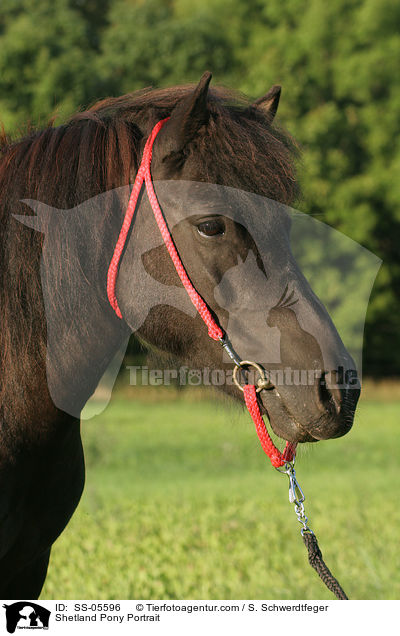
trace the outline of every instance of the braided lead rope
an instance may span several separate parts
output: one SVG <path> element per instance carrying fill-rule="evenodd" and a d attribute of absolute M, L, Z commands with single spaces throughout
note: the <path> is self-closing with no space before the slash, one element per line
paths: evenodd
<path fill-rule="evenodd" d="M 308 557 L 310 565 L 315 569 L 321 579 L 328 589 L 340 600 L 349 600 L 343 589 L 337 580 L 333 575 L 325 563 L 315 535 L 313 532 L 302 532 L 303 541 L 308 551 Z"/>
<path fill-rule="evenodd" d="M 289 481 L 289 502 L 294 504 L 294 511 L 298 521 L 301 525 L 301 533 L 303 540 L 308 552 L 308 559 L 310 564 L 316 571 L 327 588 L 335 594 L 338 599 L 343 600 L 347 600 L 347 596 L 338 582 L 324 562 L 321 551 L 318 545 L 317 539 L 314 533 L 309 526 L 304 504 L 305 500 L 305 495 L 297 480 L 296 471 L 294 466 L 295 458 L 293 461 L 289 461 L 282 467 L 277 468 L 278 472 L 288 475 Z"/>

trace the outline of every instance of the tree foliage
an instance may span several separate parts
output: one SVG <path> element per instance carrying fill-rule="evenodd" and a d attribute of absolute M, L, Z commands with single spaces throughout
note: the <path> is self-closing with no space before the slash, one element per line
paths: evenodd
<path fill-rule="evenodd" d="M 250 95 L 259 96 L 274 83 L 282 84 L 284 90 L 279 113 L 280 120 L 295 136 L 303 151 L 303 164 L 300 171 L 304 195 L 301 207 L 342 231 L 380 256 L 384 262 L 372 297 L 366 331 L 366 359 L 368 372 L 386 375 L 400 373 L 399 291 L 400 287 L 400 181 L 397 177 L 400 166 L 399 114 L 400 110 L 400 31 L 400 6 L 391 0 L 338 0 L 333 3 L 317 0 L 201 0 L 2 0 L 0 8 L 0 119 L 8 131 L 15 132 L 27 121 L 44 124 L 54 113 L 61 120 L 76 110 L 103 96 L 128 92 L 150 85 L 161 86 L 196 81 L 205 68 L 214 71 L 214 82 L 232 86 Z"/>

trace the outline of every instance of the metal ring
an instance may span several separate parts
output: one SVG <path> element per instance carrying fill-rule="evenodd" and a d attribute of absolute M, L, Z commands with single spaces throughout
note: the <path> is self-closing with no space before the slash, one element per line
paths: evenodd
<path fill-rule="evenodd" d="M 272 388 L 273 384 L 265 377 L 265 373 L 263 368 L 258 364 L 253 361 L 246 360 L 242 360 L 239 366 L 235 366 L 233 373 L 233 380 L 236 385 L 242 392 L 244 391 L 243 387 L 240 383 L 237 376 L 239 370 L 240 370 L 244 367 L 252 367 L 257 370 L 260 375 L 260 377 L 257 382 L 257 386 L 256 391 L 258 393 L 262 390 Z"/>

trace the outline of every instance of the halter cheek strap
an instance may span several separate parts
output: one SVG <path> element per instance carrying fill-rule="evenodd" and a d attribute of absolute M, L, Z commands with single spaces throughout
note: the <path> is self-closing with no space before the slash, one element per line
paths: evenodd
<path fill-rule="evenodd" d="M 208 329 L 208 334 L 213 340 L 220 341 L 224 348 L 228 347 L 223 331 L 214 319 L 206 303 L 198 293 L 191 282 L 178 253 L 157 199 L 154 189 L 151 174 L 151 163 L 153 146 L 157 135 L 169 118 L 166 118 L 158 122 L 153 129 L 145 145 L 141 162 L 135 180 L 121 229 L 108 270 L 107 279 L 107 294 L 109 301 L 117 316 L 122 318 L 115 291 L 119 265 L 135 212 L 139 195 L 144 181 L 148 197 L 158 226 L 164 242 L 180 279 L 192 302 Z M 285 450 L 282 454 L 274 445 L 269 435 L 261 415 L 254 385 L 247 384 L 243 389 L 246 405 L 255 424 L 257 433 L 263 448 L 274 467 L 280 467 L 293 460 L 295 453 L 295 446 L 287 442 Z M 231 355 L 232 359 L 238 367 L 242 366 L 241 362 Z"/>
<path fill-rule="evenodd" d="M 107 286 L 107 292 L 110 303 L 119 318 L 122 316 L 115 293 L 115 288 L 119 264 L 136 208 L 139 195 L 144 181 L 149 200 L 159 229 L 179 277 L 191 300 L 208 328 L 208 335 L 215 340 L 223 338 L 223 331 L 214 320 L 205 302 L 197 292 L 190 280 L 176 249 L 157 199 L 154 189 L 150 171 L 153 145 L 158 133 L 169 118 L 165 118 L 157 123 L 146 143 L 141 163 L 137 173 L 121 230 L 108 271 Z"/>

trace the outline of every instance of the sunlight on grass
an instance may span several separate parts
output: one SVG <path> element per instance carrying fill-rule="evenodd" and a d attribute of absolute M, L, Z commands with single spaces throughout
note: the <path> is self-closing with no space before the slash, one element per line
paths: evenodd
<path fill-rule="evenodd" d="M 84 424 L 83 435 L 87 466 L 87 482 L 82 502 L 68 527 L 54 547 L 43 599 L 86 598 L 104 599 L 145 598 L 217 599 L 242 598 L 319 599 L 332 598 L 309 565 L 292 507 L 288 504 L 286 479 L 274 471 L 260 448 L 252 423 L 244 412 L 220 403 L 208 402 L 193 403 L 184 398 L 152 404 L 117 397 L 103 414 Z M 375 402 L 369 399 L 360 405 L 357 421 L 350 434 L 341 439 L 300 448 L 297 466 L 298 476 L 307 496 L 307 513 L 328 564 L 352 599 L 399 598 L 398 529 L 400 520 L 397 489 L 399 443 L 397 417 L 400 402 Z"/>

